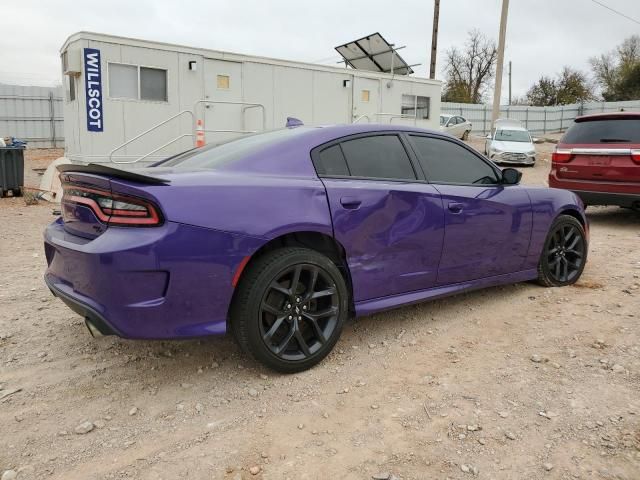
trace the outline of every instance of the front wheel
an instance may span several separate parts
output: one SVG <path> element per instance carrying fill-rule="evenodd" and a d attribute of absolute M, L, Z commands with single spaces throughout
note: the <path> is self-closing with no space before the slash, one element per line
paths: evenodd
<path fill-rule="evenodd" d="M 238 288 L 232 309 L 231 320 L 233 331 L 242 349 L 260 362 L 273 369 L 285 373 L 292 373 L 308 369 L 320 362 L 332 349 L 336 343 L 348 314 L 348 291 L 343 276 L 331 260 L 318 252 L 304 248 L 290 247 L 269 252 L 249 265 Z"/>
<path fill-rule="evenodd" d="M 547 236 L 538 266 L 538 281 L 541 285 L 549 287 L 556 287 L 570 285 L 574 283 L 580 278 L 586 263 L 588 246 L 584 229 L 581 223 L 573 217 L 568 215 L 561 215 L 553 223 Z"/>

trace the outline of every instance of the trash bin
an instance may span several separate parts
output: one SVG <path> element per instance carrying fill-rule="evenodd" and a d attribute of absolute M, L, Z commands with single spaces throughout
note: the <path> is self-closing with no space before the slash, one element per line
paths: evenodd
<path fill-rule="evenodd" d="M 24 182 L 24 147 L 2 147 L 0 150 L 0 197 L 5 197 L 10 189 L 14 196 L 21 196 Z"/>

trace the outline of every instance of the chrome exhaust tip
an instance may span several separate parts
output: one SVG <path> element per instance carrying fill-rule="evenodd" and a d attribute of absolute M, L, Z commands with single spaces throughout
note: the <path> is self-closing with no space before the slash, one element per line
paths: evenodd
<path fill-rule="evenodd" d="M 91 335 L 91 336 L 95 338 L 104 336 L 96 326 L 91 322 L 89 318 L 85 318 L 85 324 Z"/>

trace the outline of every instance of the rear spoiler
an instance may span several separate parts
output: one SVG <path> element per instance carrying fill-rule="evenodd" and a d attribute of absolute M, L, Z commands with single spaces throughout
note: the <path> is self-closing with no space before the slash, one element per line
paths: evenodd
<path fill-rule="evenodd" d="M 78 173 L 85 173 L 101 175 L 152 185 L 165 185 L 170 183 L 170 180 L 125 170 L 100 164 L 91 163 L 86 165 L 62 164 L 57 166 L 57 170 L 61 173 L 73 172 Z"/>

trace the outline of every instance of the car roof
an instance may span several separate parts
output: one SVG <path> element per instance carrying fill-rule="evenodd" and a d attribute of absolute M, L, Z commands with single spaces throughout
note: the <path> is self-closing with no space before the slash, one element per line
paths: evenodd
<path fill-rule="evenodd" d="M 624 119 L 640 119 L 640 112 L 629 112 L 625 111 L 621 112 L 609 112 L 593 114 L 580 116 L 575 119 L 575 122 L 582 122 L 595 120 Z"/>
<path fill-rule="evenodd" d="M 385 132 L 427 133 L 444 138 L 454 139 L 450 135 L 437 131 L 396 124 L 390 124 L 356 123 L 352 124 L 316 126 L 307 126 L 287 127 L 297 130 L 297 134 L 289 136 L 257 150 L 247 152 L 242 161 L 235 162 L 230 166 L 229 170 L 269 174 L 273 174 L 290 177 L 316 175 L 311 161 L 300 161 L 304 158 L 309 156 L 309 152 L 318 146 L 352 135 Z"/>
<path fill-rule="evenodd" d="M 503 131 L 501 130 L 510 131 L 522 131 L 529 132 L 526 128 L 518 126 L 512 125 L 505 125 L 503 126 L 499 125 L 496 127 L 496 131 L 497 130 Z"/>

